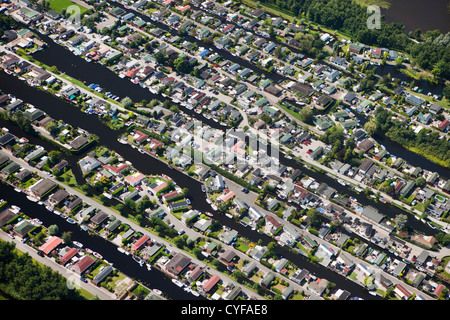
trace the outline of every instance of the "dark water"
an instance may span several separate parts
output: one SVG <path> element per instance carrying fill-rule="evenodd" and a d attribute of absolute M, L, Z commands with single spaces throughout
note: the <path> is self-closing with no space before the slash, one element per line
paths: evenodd
<path fill-rule="evenodd" d="M 395 22 L 402 23 L 405 27 L 405 32 L 413 31 L 419 28 L 424 32 L 437 29 L 444 34 L 450 31 L 450 22 L 448 0 L 433 0 L 429 1 L 417 0 L 390 0 L 391 6 L 386 10 L 382 9 L 382 13 L 385 17 L 387 23 Z"/>
<path fill-rule="evenodd" d="M 414 86 L 418 86 L 422 90 L 421 94 L 427 95 L 429 92 L 433 95 L 438 95 L 441 100 L 443 96 L 443 89 L 445 88 L 445 84 L 441 83 L 431 83 L 425 80 L 417 80 L 407 76 L 395 67 L 395 66 L 388 64 L 385 65 L 377 66 L 375 73 L 380 76 L 384 76 L 390 74 L 390 78 L 397 78 L 405 82 L 404 86 L 409 86 L 409 83 L 414 82 Z M 376 66 L 370 66 L 372 68 Z"/>
<path fill-rule="evenodd" d="M 206 201 L 204 194 L 201 190 L 201 184 L 195 180 L 176 170 L 170 169 L 164 163 L 142 154 L 126 145 L 120 144 L 117 140 L 117 133 L 105 126 L 101 125 L 96 117 L 81 112 L 75 107 L 47 93 L 28 86 L 14 77 L 0 73 L 1 88 L 6 92 L 12 93 L 18 96 L 23 96 L 25 102 L 29 102 L 46 112 L 55 119 L 62 119 L 70 124 L 81 123 L 83 128 L 99 136 L 101 144 L 125 156 L 127 160 L 131 161 L 136 169 L 146 174 L 165 174 L 173 178 L 180 187 L 189 187 L 193 207 L 201 211 L 211 211 L 211 207 Z M 353 296 L 357 296 L 367 299 L 377 299 L 370 295 L 360 286 L 340 275 L 322 266 L 311 263 L 308 259 L 299 254 L 293 253 L 287 248 L 279 248 L 279 253 L 300 268 L 305 268 L 319 277 L 323 277 L 336 284 L 337 287 L 351 292 Z M 274 240 L 266 235 L 262 235 L 245 227 L 222 215 L 216 213 L 213 217 L 223 225 L 228 225 L 250 240 L 256 243 L 260 238 L 264 246 Z M 324 175 L 320 175 L 305 171 L 305 173 L 315 175 L 320 181 L 322 176 L 328 183 L 333 183 L 338 187 L 334 180 Z M 58 217 L 43 209 L 43 214 Z M 123 272 L 131 275 L 124 264 Z M 107 260 L 113 262 L 108 256 L 104 255 Z M 97 251 L 93 246 L 88 245 L 92 250 Z M 83 239 L 88 244 L 90 239 Z M 17 196 L 14 192 L 11 196 Z M 98 252 L 103 253 L 99 248 Z M 117 265 L 118 269 L 123 269 Z"/>
<path fill-rule="evenodd" d="M 196 297 L 175 285 L 171 280 L 161 272 L 155 268 L 148 272 L 147 267 L 142 267 L 131 258 L 131 255 L 128 256 L 117 251 L 117 246 L 106 240 L 98 236 L 89 235 L 88 233 L 80 229 L 78 225 L 74 224 L 70 224 L 60 217 L 48 211 L 43 207 L 34 202 L 29 201 L 24 193 L 18 193 L 10 186 L 0 182 L 0 192 L 1 198 L 6 199 L 10 205 L 18 205 L 24 213 L 32 218 L 37 218 L 41 220 L 46 227 L 54 224 L 58 225 L 61 234 L 67 231 L 72 233 L 72 241 L 79 241 L 87 247 L 101 254 L 108 262 L 113 263 L 114 267 L 128 276 L 141 282 L 152 289 L 159 289 L 171 299 L 178 300 L 205 300 L 202 296 Z"/>
<path fill-rule="evenodd" d="M 389 153 L 396 156 L 404 159 L 413 166 L 428 170 L 433 172 L 437 172 L 441 177 L 446 178 L 450 178 L 450 168 L 444 167 L 429 160 L 423 156 L 415 153 L 407 149 L 399 143 L 395 142 L 390 139 L 383 133 L 378 133 L 373 136 L 373 138 L 376 142 L 384 146 Z M 366 116 L 362 114 L 355 112 L 355 115 L 360 121 L 362 127 L 368 120 Z"/>

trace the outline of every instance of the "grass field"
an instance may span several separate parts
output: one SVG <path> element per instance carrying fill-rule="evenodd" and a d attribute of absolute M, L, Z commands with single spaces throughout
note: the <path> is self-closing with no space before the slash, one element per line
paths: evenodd
<path fill-rule="evenodd" d="M 63 9 L 66 9 L 66 11 L 68 7 L 72 5 L 78 6 L 80 9 L 80 13 L 82 14 L 88 10 L 87 8 L 77 4 L 69 0 L 48 0 L 50 3 L 50 8 L 60 13 L 61 13 Z"/>

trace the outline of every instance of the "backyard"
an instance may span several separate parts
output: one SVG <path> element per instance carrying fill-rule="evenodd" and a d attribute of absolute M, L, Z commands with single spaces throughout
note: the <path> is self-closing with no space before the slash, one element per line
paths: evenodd
<path fill-rule="evenodd" d="M 88 10 L 87 8 L 77 4 L 69 0 L 48 0 L 50 4 L 50 8 L 60 13 L 62 13 L 63 8 L 64 9 L 67 10 L 68 7 L 72 5 L 78 6 L 80 9 L 80 14 L 82 14 Z M 72 11 L 67 11 L 72 14 L 74 12 Z"/>

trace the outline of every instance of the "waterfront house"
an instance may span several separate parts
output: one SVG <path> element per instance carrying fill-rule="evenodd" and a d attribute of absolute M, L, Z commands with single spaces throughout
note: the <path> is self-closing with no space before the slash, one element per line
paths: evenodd
<path fill-rule="evenodd" d="M 397 284 L 394 289 L 394 292 L 400 299 L 405 300 L 409 300 L 412 295 L 411 293 L 404 288 L 401 284 Z"/>
<path fill-rule="evenodd" d="M 103 223 L 109 216 L 105 212 L 101 211 L 100 211 L 94 215 L 90 220 L 91 223 L 95 226 L 97 226 Z"/>
<path fill-rule="evenodd" d="M 178 252 L 164 265 L 164 269 L 168 272 L 176 276 L 180 275 L 191 262 L 191 259 L 179 252 Z"/>
<path fill-rule="evenodd" d="M 201 287 L 201 291 L 206 294 L 207 293 L 209 293 L 221 279 L 218 275 L 214 275 L 208 279 Z"/>
<path fill-rule="evenodd" d="M 132 252 L 134 252 L 138 250 L 145 244 L 150 240 L 150 237 L 146 235 L 142 235 L 136 242 L 134 242 L 131 248 Z"/>
<path fill-rule="evenodd" d="M 32 186 L 31 186 L 29 190 L 31 191 L 32 195 L 36 197 L 41 198 L 45 196 L 50 192 L 57 186 L 56 183 L 49 179 L 44 178 L 40 180 Z"/>
<path fill-rule="evenodd" d="M 308 285 L 308 289 L 319 296 L 321 296 L 324 292 L 326 289 L 329 282 L 328 280 L 319 278 L 314 281 L 310 282 Z"/>
<path fill-rule="evenodd" d="M 54 250 L 62 243 L 62 239 L 56 236 L 52 236 L 52 237 L 39 247 L 39 250 L 47 256 Z"/>
<path fill-rule="evenodd" d="M 85 272 L 88 268 L 92 266 L 96 260 L 91 257 L 87 255 L 84 255 L 71 269 L 72 271 L 77 274 L 80 275 Z"/>

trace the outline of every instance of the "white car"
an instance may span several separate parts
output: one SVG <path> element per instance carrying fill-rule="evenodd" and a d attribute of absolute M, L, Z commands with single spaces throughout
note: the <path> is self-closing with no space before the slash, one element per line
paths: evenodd
<path fill-rule="evenodd" d="M 186 232 L 182 229 L 178 231 L 178 235 L 181 235 L 185 233 Z"/>

